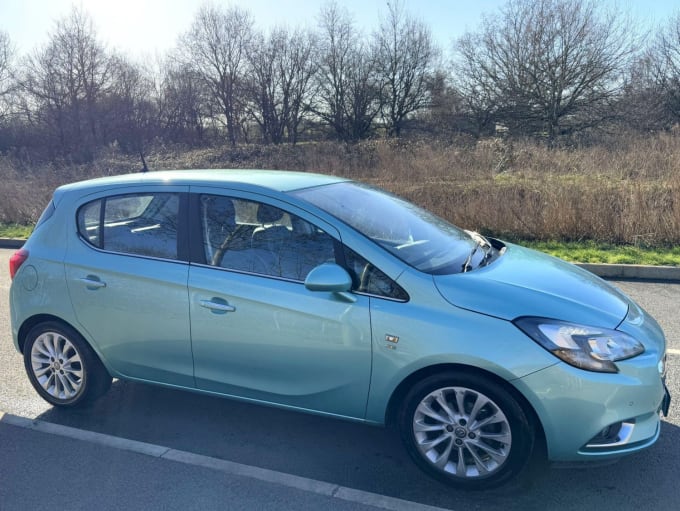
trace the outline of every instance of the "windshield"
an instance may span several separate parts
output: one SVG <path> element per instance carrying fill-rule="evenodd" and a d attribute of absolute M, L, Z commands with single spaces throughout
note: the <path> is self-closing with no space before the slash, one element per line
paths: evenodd
<path fill-rule="evenodd" d="M 339 219 L 372 240 L 409 265 L 421 271 L 432 274 L 450 274 L 465 271 L 472 255 L 479 243 L 466 232 L 425 210 L 393 195 L 360 183 L 343 182 L 295 191 L 292 194 L 309 202 Z"/>

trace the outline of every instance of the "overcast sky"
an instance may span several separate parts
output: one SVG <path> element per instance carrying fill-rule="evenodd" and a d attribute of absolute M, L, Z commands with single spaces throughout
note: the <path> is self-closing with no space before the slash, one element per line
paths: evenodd
<path fill-rule="evenodd" d="M 107 44 L 137 58 L 162 53 L 174 46 L 178 35 L 187 30 L 196 11 L 202 2 L 197 0 L 0 0 L 0 30 L 7 32 L 21 54 L 45 44 L 56 20 L 67 15 L 74 4 L 83 7 L 92 17 L 101 40 Z M 506 0 L 404 0 L 408 12 L 424 21 L 431 29 L 435 38 L 444 50 L 448 50 L 453 39 L 477 27 L 483 13 L 495 13 Z M 263 29 L 282 23 L 292 27 L 315 24 L 317 15 L 325 0 L 214 0 L 212 3 L 226 5 L 235 4 L 246 8 L 253 14 L 257 27 Z M 680 0 L 599 0 L 628 10 L 641 25 L 650 28 L 666 20 L 680 9 Z M 353 15 L 359 27 L 368 32 L 378 26 L 381 15 L 386 12 L 387 0 L 338 0 L 338 4 L 347 8 Z"/>

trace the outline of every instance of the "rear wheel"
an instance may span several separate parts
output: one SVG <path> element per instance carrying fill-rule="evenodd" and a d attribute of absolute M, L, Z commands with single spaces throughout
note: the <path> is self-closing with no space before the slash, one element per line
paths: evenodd
<path fill-rule="evenodd" d="M 40 396 L 51 404 L 58 406 L 73 407 L 90 403 L 108 390 L 111 384 L 111 377 L 97 356 L 81 335 L 68 326 L 55 322 L 46 322 L 36 326 L 28 333 L 24 347 L 24 364 L 30 381 Z"/>
<path fill-rule="evenodd" d="M 445 483 L 463 489 L 485 489 L 503 484 L 517 475 L 528 465 L 534 448 L 535 432 L 520 404 L 501 384 L 476 373 L 450 373 L 429 376 L 414 386 L 406 396 L 399 417 L 399 423 L 402 439 L 410 455 L 423 470 Z"/>

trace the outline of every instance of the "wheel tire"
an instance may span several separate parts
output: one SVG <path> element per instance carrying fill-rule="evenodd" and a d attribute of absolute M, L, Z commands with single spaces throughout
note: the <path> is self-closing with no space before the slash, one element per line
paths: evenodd
<path fill-rule="evenodd" d="M 437 374 L 418 382 L 406 395 L 398 417 L 398 423 L 402 440 L 410 455 L 421 469 L 435 478 L 451 486 L 466 490 L 489 489 L 505 483 L 522 472 L 531 462 L 536 437 L 535 429 L 521 405 L 504 386 L 480 374 L 466 371 Z"/>
<path fill-rule="evenodd" d="M 40 396 L 53 405 L 63 407 L 73 407 L 82 406 L 90 403 L 105 393 L 110 387 L 112 380 L 106 369 L 88 343 L 74 329 L 57 322 L 44 322 L 31 329 L 26 337 L 23 352 L 25 369 L 32 384 Z"/>

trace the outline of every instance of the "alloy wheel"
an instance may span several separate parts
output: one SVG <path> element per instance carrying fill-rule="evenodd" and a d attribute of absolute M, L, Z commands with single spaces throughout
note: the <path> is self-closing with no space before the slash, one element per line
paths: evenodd
<path fill-rule="evenodd" d="M 45 332 L 37 337 L 31 348 L 31 367 L 36 380 L 46 393 L 57 400 L 69 400 L 73 398 L 80 392 L 83 385 L 84 371 L 80 354 L 71 341 L 57 332 Z"/>
<path fill-rule="evenodd" d="M 498 405 L 491 399 L 479 391 L 463 387 L 444 387 L 427 394 L 420 402 L 414 412 L 412 424 L 416 447 L 421 455 L 434 469 L 463 479 L 489 476 L 499 471 L 507 460 L 512 446 L 512 436 L 509 421 Z"/>

